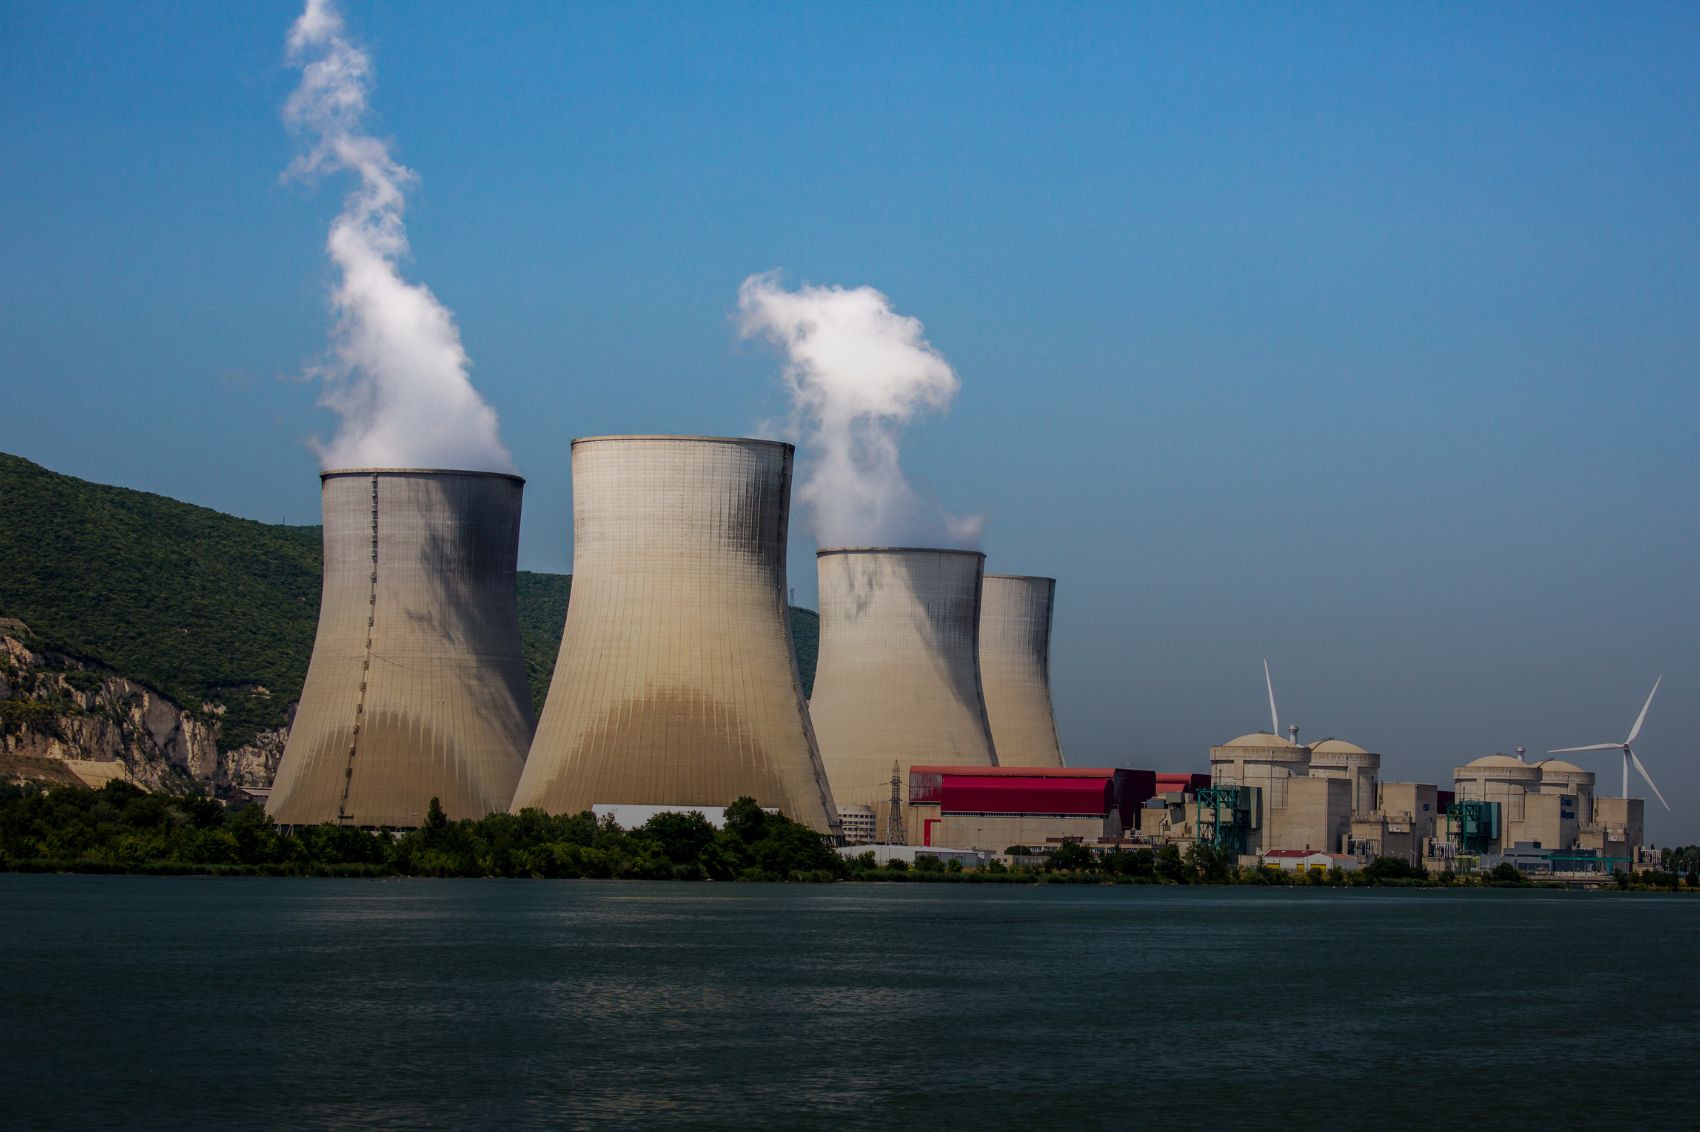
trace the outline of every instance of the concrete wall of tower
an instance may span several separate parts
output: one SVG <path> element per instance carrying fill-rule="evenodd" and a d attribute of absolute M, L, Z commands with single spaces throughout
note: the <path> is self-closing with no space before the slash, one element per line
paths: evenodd
<path fill-rule="evenodd" d="M 572 448 L 574 549 L 573 590 L 550 691 L 512 808 L 537 807 L 555 813 L 583 811 L 596 803 L 723 806 L 744 794 L 824 833 L 837 833 L 837 819 L 804 701 L 788 626 L 785 554 L 793 455 L 791 445 L 759 440 L 697 437 L 634 436 L 581 439 Z"/>
<path fill-rule="evenodd" d="M 842 805 L 870 805 L 877 811 L 888 794 L 892 763 L 995 766 L 998 760 L 982 691 L 978 639 L 984 556 L 978 552 L 919 548 L 824 548 L 818 552 L 820 603 L 820 651 L 810 711 L 835 799 Z"/>
<path fill-rule="evenodd" d="M 507 808 L 535 725 L 523 663 L 515 597 L 515 574 L 523 481 L 513 476 L 471 472 L 399 469 L 354 469 L 323 473 L 324 571 L 318 630 L 304 690 L 267 806 L 279 823 L 411 827 L 420 825 L 434 796 L 452 818 L 474 818 Z"/>
<path fill-rule="evenodd" d="M 988 574 L 983 579 L 979 634 L 979 652 L 982 686 L 990 729 L 999 760 L 1006 765 L 1042 767 L 1064 765 L 1056 728 L 1049 681 L 1049 656 L 1056 582 L 1051 578 Z"/>

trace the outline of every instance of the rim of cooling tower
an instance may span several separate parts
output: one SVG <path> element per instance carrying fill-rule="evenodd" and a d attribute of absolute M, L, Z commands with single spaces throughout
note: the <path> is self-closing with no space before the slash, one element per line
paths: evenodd
<path fill-rule="evenodd" d="M 987 556 L 981 551 L 952 548 L 909 546 L 836 546 L 817 548 L 817 557 L 833 554 L 911 553 L 967 555 L 983 559 Z"/>
<path fill-rule="evenodd" d="M 321 480 L 336 476 L 361 475 L 381 475 L 398 474 L 444 476 L 476 476 L 506 479 L 525 484 L 525 478 L 516 474 L 475 470 L 410 467 L 351 467 L 322 470 L 320 474 Z"/>
<path fill-rule="evenodd" d="M 987 579 L 997 579 L 1026 581 L 1057 582 L 1055 577 L 1046 576 L 988 572 L 983 576 Z"/>
<path fill-rule="evenodd" d="M 600 442 L 639 441 L 669 441 L 745 445 L 761 445 L 793 450 L 795 446 L 788 442 L 759 438 L 673 434 L 616 434 L 573 438 L 571 446 Z"/>

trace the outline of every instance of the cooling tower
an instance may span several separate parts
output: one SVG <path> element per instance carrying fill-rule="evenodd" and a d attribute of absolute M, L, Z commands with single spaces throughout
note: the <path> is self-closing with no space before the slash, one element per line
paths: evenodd
<path fill-rule="evenodd" d="M 793 452 L 791 445 L 761 440 L 694 437 L 632 436 L 580 439 L 572 447 L 574 554 L 573 590 L 551 688 L 512 807 L 573 814 L 599 804 L 725 806 L 744 794 L 824 833 L 836 833 L 838 824 L 804 702 L 788 622 L 785 557 Z"/>
<path fill-rule="evenodd" d="M 836 804 L 878 806 L 888 799 L 893 759 L 902 764 L 993 766 L 998 763 L 983 701 L 978 654 L 978 631 L 984 554 L 969 551 L 905 548 L 827 548 L 819 551 L 820 647 L 810 711 Z"/>
<path fill-rule="evenodd" d="M 979 657 L 986 712 L 1000 765 L 1018 767 L 1063 767 L 1063 760 L 1055 727 L 1049 684 L 1049 654 L 1055 579 L 987 573 L 983 581 L 979 629 Z"/>
<path fill-rule="evenodd" d="M 354 469 L 323 472 L 324 546 L 323 588 L 317 634 L 303 693 L 267 806 L 278 823 L 408 827 L 420 826 L 434 795 L 451 818 L 476 818 L 508 808 L 535 722 L 521 650 L 515 593 L 515 574 L 523 479 L 495 473 L 405 469 Z"/>

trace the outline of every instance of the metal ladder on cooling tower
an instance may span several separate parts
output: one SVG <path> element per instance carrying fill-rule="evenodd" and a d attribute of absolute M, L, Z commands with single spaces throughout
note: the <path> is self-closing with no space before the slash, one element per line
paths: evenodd
<path fill-rule="evenodd" d="M 344 781 L 338 807 L 338 825 L 350 824 L 354 818 L 346 811 L 362 725 L 374 642 L 376 595 L 378 579 L 379 531 L 379 475 L 373 474 L 371 478 L 371 525 L 370 566 L 367 628 L 355 716 L 345 768 Z"/>

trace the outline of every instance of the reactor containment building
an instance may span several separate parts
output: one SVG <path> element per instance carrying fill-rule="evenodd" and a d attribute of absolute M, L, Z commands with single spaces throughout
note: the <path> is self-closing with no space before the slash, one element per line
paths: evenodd
<path fill-rule="evenodd" d="M 809 708 L 836 804 L 878 807 L 889 798 L 893 763 L 995 767 L 998 761 L 982 691 L 978 640 L 984 555 L 976 551 L 877 547 L 837 547 L 818 550 L 820 639 L 816 676 Z"/>
<path fill-rule="evenodd" d="M 331 823 L 363 827 L 420 827 L 435 796 L 451 818 L 478 818 L 507 809 L 522 768 L 535 721 L 523 662 L 515 590 L 523 479 L 500 473 L 411 469 L 348 469 L 323 472 L 323 587 L 316 637 L 303 692 L 268 801 L 267 811 L 280 825 Z"/>
<path fill-rule="evenodd" d="M 1061 768 L 1064 764 L 1054 720 L 1049 677 L 1049 661 L 1055 579 L 987 573 L 983 580 L 979 629 L 979 659 L 986 712 L 999 762 L 1005 766 Z"/>
<path fill-rule="evenodd" d="M 823 833 L 838 833 L 838 822 L 804 699 L 788 624 L 786 544 L 794 450 L 790 444 L 754 439 L 666 436 L 617 436 L 579 439 L 572 446 L 574 560 L 572 590 L 552 686 L 511 808 L 573 814 L 603 804 L 724 807 L 743 794 Z"/>

